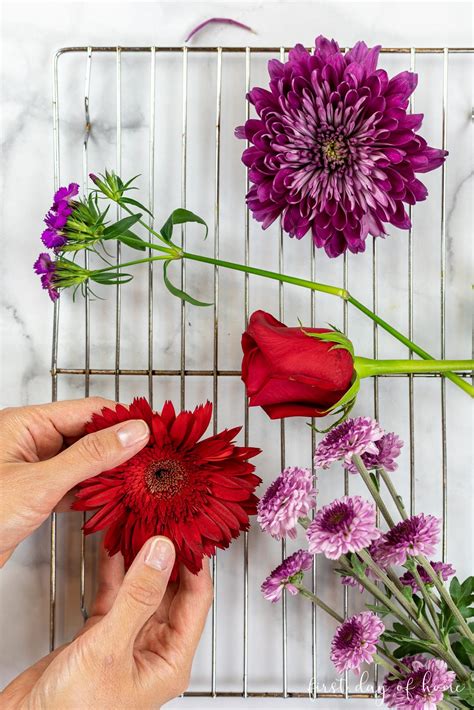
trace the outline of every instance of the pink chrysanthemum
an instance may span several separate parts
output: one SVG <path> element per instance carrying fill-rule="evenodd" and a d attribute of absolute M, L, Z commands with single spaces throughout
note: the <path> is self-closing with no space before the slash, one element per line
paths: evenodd
<path fill-rule="evenodd" d="M 358 675 L 362 662 L 371 663 L 376 652 L 378 640 L 386 627 L 374 612 L 367 611 L 352 616 L 339 626 L 332 640 L 331 653 L 331 658 L 337 670 L 341 673 L 347 670 L 354 670 Z"/>
<path fill-rule="evenodd" d="M 236 137 L 248 140 L 251 145 L 243 153 L 242 160 L 249 170 L 249 179 L 253 184 L 247 196 L 247 203 L 255 218 L 265 229 L 281 216 L 283 228 L 290 236 L 300 239 L 310 230 L 316 247 L 323 247 L 330 257 L 335 257 L 349 249 L 352 253 L 364 252 L 367 236 L 385 236 L 385 222 L 406 230 L 412 224 L 404 207 L 426 199 L 427 189 L 414 174 L 432 171 L 444 162 L 446 151 L 433 148 L 416 132 L 422 124 L 423 114 L 408 114 L 409 98 L 417 86 L 417 74 L 404 71 L 390 79 L 384 69 L 377 69 L 380 46 L 371 48 L 359 41 L 348 53 L 343 53 L 336 42 L 319 35 L 313 55 L 300 44 L 289 52 L 288 61 L 283 63 L 275 59 L 269 62 L 270 91 L 256 87 L 249 92 L 248 99 L 259 115 L 236 129 Z"/>
<path fill-rule="evenodd" d="M 314 467 L 326 469 L 335 461 L 342 460 L 347 464 L 351 463 L 352 456 L 356 454 L 361 456 L 366 453 L 377 455 L 378 451 L 375 443 L 383 437 L 384 433 L 379 424 L 369 417 L 360 417 L 346 420 L 331 430 L 321 441 L 315 450 L 314 459 Z"/>
<path fill-rule="evenodd" d="M 384 703 L 387 707 L 402 710 L 436 710 L 437 704 L 442 701 L 444 692 L 449 689 L 455 680 L 455 673 L 448 670 L 447 664 L 442 660 L 431 658 L 426 658 L 420 654 L 412 656 L 404 657 L 401 662 L 410 670 L 407 671 L 398 666 L 397 669 L 402 677 L 396 678 L 390 674 L 385 677 L 383 685 L 383 697 Z"/>
<path fill-rule="evenodd" d="M 268 600 L 274 603 L 280 600 L 285 588 L 291 595 L 296 595 L 300 592 L 295 584 L 303 579 L 304 572 L 310 569 L 313 561 L 313 556 L 304 550 L 300 549 L 284 560 L 279 566 L 274 569 L 261 586 L 261 590 L 264 597 Z"/>
<path fill-rule="evenodd" d="M 267 532 L 278 540 L 287 535 L 292 538 L 296 538 L 298 519 L 307 516 L 308 512 L 315 506 L 317 492 L 313 485 L 313 476 L 311 470 L 305 468 L 287 467 L 269 487 L 261 499 L 257 507 L 258 515 L 258 521 L 263 531 Z"/>
<path fill-rule="evenodd" d="M 439 539 L 441 521 L 433 516 L 420 513 L 400 522 L 383 535 L 377 546 L 375 558 L 384 566 L 395 565 L 403 565 L 409 556 L 415 556 L 420 554 L 427 555 L 433 554 Z"/>
<path fill-rule="evenodd" d="M 375 454 L 367 452 L 362 454 L 361 457 L 367 469 L 372 470 L 379 468 L 383 468 L 387 471 L 392 472 L 396 470 L 398 466 L 395 459 L 399 457 L 404 442 L 394 433 L 388 433 L 383 435 L 380 439 L 375 442 L 377 453 Z M 353 463 L 349 463 L 345 467 L 350 473 L 354 474 L 358 473 L 357 469 Z"/>
<path fill-rule="evenodd" d="M 431 562 L 431 566 L 438 576 L 445 581 L 455 574 L 456 571 L 451 564 L 439 561 L 437 562 Z M 415 593 L 420 591 L 418 583 L 412 572 L 408 571 L 400 578 L 400 582 L 406 586 L 410 586 Z M 417 570 L 422 582 L 426 585 L 432 585 L 433 581 L 425 569 L 421 565 L 417 565 Z"/>
<path fill-rule="evenodd" d="M 319 510 L 307 530 L 308 548 L 312 554 L 323 553 L 328 559 L 337 559 L 343 554 L 350 552 L 356 552 L 369 546 L 372 541 L 378 539 L 382 533 L 376 528 L 376 513 L 375 506 L 359 496 L 348 497 L 344 496 Z"/>

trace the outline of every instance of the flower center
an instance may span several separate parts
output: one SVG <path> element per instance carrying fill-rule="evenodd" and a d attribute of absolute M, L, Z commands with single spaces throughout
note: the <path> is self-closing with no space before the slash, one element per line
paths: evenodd
<path fill-rule="evenodd" d="M 339 504 L 331 510 L 327 512 L 324 518 L 324 528 L 330 532 L 334 533 L 347 531 L 346 530 L 352 519 L 352 512 L 345 504 Z"/>
<path fill-rule="evenodd" d="M 177 494 L 182 488 L 186 477 L 186 470 L 179 462 L 174 459 L 161 459 L 150 463 L 145 472 L 145 482 L 150 492 L 155 495 L 162 498 L 170 498 Z"/>

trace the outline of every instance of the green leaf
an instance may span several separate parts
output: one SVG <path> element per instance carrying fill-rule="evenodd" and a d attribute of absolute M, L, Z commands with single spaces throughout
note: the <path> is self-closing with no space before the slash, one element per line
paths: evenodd
<path fill-rule="evenodd" d="M 111 285 L 127 283 L 133 279 L 133 275 L 122 272 L 115 272 L 109 271 L 111 272 L 100 273 L 100 272 L 90 277 L 92 281 L 104 285 Z"/>
<path fill-rule="evenodd" d="M 180 289 L 174 286 L 169 280 L 167 274 L 167 270 L 170 260 L 166 260 L 163 265 L 163 274 L 164 282 L 171 294 L 175 296 L 184 301 L 196 306 L 203 307 L 214 305 L 211 303 L 202 302 L 194 298 Z"/>
<path fill-rule="evenodd" d="M 128 231 L 116 239 L 121 242 L 135 249 L 142 251 L 146 251 L 146 243 L 142 238 L 130 231 Z"/>
<path fill-rule="evenodd" d="M 366 604 L 366 608 L 376 613 L 380 616 L 384 617 L 391 613 L 390 609 L 381 604 L 380 605 L 376 605 Z"/>
<path fill-rule="evenodd" d="M 402 590 L 401 591 L 403 595 L 409 602 L 413 602 L 413 593 L 412 588 L 408 586 L 404 586 Z"/>
<path fill-rule="evenodd" d="M 450 595 L 456 604 L 462 595 L 462 591 L 461 584 L 456 576 L 452 578 L 449 589 Z"/>
<path fill-rule="evenodd" d="M 410 637 L 411 632 L 408 628 L 399 622 L 394 622 L 393 624 L 393 628 L 399 635 L 403 636 Z"/>
<path fill-rule="evenodd" d="M 148 208 L 138 201 L 134 199 L 127 197 L 121 197 L 118 203 L 120 205 L 132 205 L 148 213 L 152 218 L 153 216 L 152 212 L 148 209 Z"/>
<path fill-rule="evenodd" d="M 125 233 L 135 224 L 142 218 L 142 214 L 137 214 L 126 217 L 111 225 L 105 228 L 103 235 L 105 239 L 111 239 L 115 238 L 121 234 Z"/>
<path fill-rule="evenodd" d="M 370 472 L 369 475 L 377 491 L 380 492 L 380 482 L 377 476 L 372 472 Z"/>
<path fill-rule="evenodd" d="M 178 208 L 172 212 L 160 231 L 165 240 L 171 241 L 174 225 L 179 224 L 183 224 L 191 222 L 202 224 L 206 230 L 204 239 L 206 239 L 208 234 L 208 227 L 206 223 L 202 218 L 190 211 L 182 208 Z"/>
<path fill-rule="evenodd" d="M 300 321 L 301 328 L 304 334 L 310 337 L 326 342 L 334 343 L 334 347 L 331 349 L 344 349 L 350 352 L 351 355 L 354 356 L 354 351 L 353 344 L 345 334 L 331 326 L 332 330 L 328 332 L 310 332 L 305 330 L 302 326 Z"/>
<path fill-rule="evenodd" d="M 357 555 L 358 554 L 352 553 L 351 556 L 350 561 L 351 559 L 351 564 L 358 577 L 364 577 L 366 568 Z"/>

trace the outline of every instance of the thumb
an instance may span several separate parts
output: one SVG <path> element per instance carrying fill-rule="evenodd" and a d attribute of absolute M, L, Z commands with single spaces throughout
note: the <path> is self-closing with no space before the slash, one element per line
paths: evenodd
<path fill-rule="evenodd" d="M 111 632 L 113 645 L 122 644 L 128 646 L 132 645 L 136 637 L 146 622 L 157 610 L 165 594 L 175 559 L 175 551 L 173 543 L 166 537 L 158 536 L 150 539 L 145 543 L 132 564 L 126 575 L 112 607 L 102 622 Z"/>
<path fill-rule="evenodd" d="M 87 435 L 51 459 L 34 464 L 38 478 L 54 484 L 54 491 L 57 503 L 65 493 L 81 481 L 115 467 L 128 460 L 142 449 L 148 441 L 150 432 L 147 423 L 142 420 L 130 420 Z"/>

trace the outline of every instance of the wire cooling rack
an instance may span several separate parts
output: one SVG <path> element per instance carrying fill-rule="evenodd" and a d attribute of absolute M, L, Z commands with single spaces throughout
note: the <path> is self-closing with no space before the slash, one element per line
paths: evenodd
<path fill-rule="evenodd" d="M 191 115 L 206 110 L 211 117 L 213 165 L 206 189 L 212 194 L 211 219 L 213 238 L 209 253 L 218 258 L 222 246 L 221 211 L 229 195 L 223 191 L 222 136 L 251 115 L 244 95 L 255 82 L 254 67 L 263 67 L 269 57 L 285 58 L 285 47 L 82 47 L 61 48 L 53 59 L 54 188 L 67 178 L 76 179 L 80 156 L 84 194 L 87 188 L 92 149 L 95 154 L 94 169 L 113 168 L 122 175 L 127 140 L 135 129 L 134 112 L 139 117 L 147 155 L 135 173 L 142 169 L 142 182 L 148 185 L 148 207 L 162 216 L 180 204 L 200 213 L 199 203 L 188 204 L 188 185 L 193 169 L 189 157 L 189 123 Z M 213 291 L 212 317 L 202 320 L 212 361 L 209 367 L 187 364 L 194 342 L 188 349 L 190 307 L 179 303 L 179 328 L 170 350 L 172 367 L 156 367 L 163 354 L 157 345 L 156 314 L 163 313 L 161 296 L 157 297 L 159 277 L 151 263 L 141 275 L 147 293 L 132 308 L 146 309 L 146 367 L 133 362 L 124 365 L 122 353 L 129 336 L 124 337 L 124 301 L 134 289 L 135 282 L 124 290 L 119 286 L 105 294 L 114 307 L 107 317 L 107 332 L 100 343 L 115 359 L 110 367 L 97 366 L 92 327 L 101 317 L 100 304 L 87 298 L 75 306 L 72 331 L 65 333 L 71 318 L 60 313 L 59 301 L 55 306 L 52 351 L 52 399 L 57 400 L 59 383 L 66 380 L 77 396 L 106 393 L 118 400 L 123 396 L 123 382 L 137 381 L 152 402 L 156 383 L 179 383 L 179 405 L 186 407 L 188 388 L 199 380 L 214 403 L 213 430 L 217 431 L 223 399 L 219 387 L 227 381 L 239 382 L 239 367 L 225 369 L 221 366 L 222 320 L 222 274 L 217 267 L 201 273 L 201 281 Z M 212 561 L 215 595 L 202 667 L 207 667 L 206 679 L 191 687 L 190 696 L 295 697 L 371 698 L 378 695 L 378 678 L 375 670 L 372 689 L 352 688 L 346 674 L 339 686 L 319 688 L 324 654 L 320 634 L 326 623 L 312 607 L 299 611 L 299 622 L 304 626 L 310 664 L 307 686 L 292 687 L 290 663 L 297 649 L 289 625 L 289 607 L 285 598 L 266 630 L 279 650 L 279 671 L 271 684 L 262 675 L 252 679 L 253 661 L 255 604 L 254 597 L 259 592 L 249 574 L 254 547 L 264 544 L 250 533 L 245 533 L 233 571 L 240 576 L 231 589 L 220 589 L 220 568 L 225 555 L 220 553 Z M 440 476 L 437 482 L 443 526 L 442 555 L 446 555 L 448 532 L 447 404 L 445 379 L 429 375 L 396 376 L 406 404 L 407 494 L 411 511 L 416 509 L 415 442 L 415 380 L 431 380 L 430 395 L 439 408 L 439 442 Z M 396 58 L 398 70 L 417 70 L 420 59 L 429 58 L 431 70 L 436 76 L 436 121 L 431 142 L 445 150 L 448 146 L 448 81 L 453 56 L 472 55 L 473 48 L 383 48 L 382 56 Z M 180 80 L 174 85 L 173 96 L 180 125 L 170 181 L 174 181 L 178 201 L 165 208 L 157 197 L 157 135 L 167 131 L 167 124 L 157 127 L 157 106 L 163 99 L 163 90 L 156 73 L 163 63 L 173 68 Z M 433 179 L 439 199 L 436 220 L 436 319 L 431 323 L 439 357 L 446 353 L 447 167 L 443 166 Z M 343 258 L 341 270 L 329 276 L 348 288 L 349 282 L 365 280 L 368 303 L 376 312 L 379 305 L 379 245 L 373 240 L 365 257 Z M 408 336 L 413 339 L 415 290 L 414 264 L 415 207 L 413 216 L 414 226 L 403 239 L 401 262 L 405 280 L 404 298 L 397 303 L 396 312 L 404 317 Z M 62 542 L 57 516 L 51 517 L 50 593 L 50 645 L 53 649 L 57 640 L 58 612 L 58 594 L 61 584 L 56 571 Z M 219 619 L 218 609 L 239 597 L 238 615 L 229 621 L 234 641 L 231 676 L 221 683 L 219 673 L 219 639 L 230 630 Z M 238 160 L 230 165 L 240 178 L 242 194 L 235 202 L 241 218 L 238 235 L 246 264 L 250 261 L 253 225 L 242 199 L 249 182 Z M 287 455 L 288 441 L 294 446 L 296 430 L 283 421 L 272 425 L 273 446 L 279 467 L 291 462 Z M 240 83 L 233 88 L 240 97 L 223 126 L 223 71 L 228 62 L 237 68 Z M 87 583 L 92 573 L 83 536 L 78 556 L 79 605 L 83 616 L 87 617 Z M 207 93 L 201 104 L 190 98 L 190 71 L 199 58 L 205 58 Z M 130 108 L 128 83 L 123 72 L 140 60 L 139 78 L 147 104 Z M 279 228 L 271 241 L 265 241 L 280 272 L 287 268 L 287 238 Z M 111 94 L 106 106 L 95 107 L 91 92 L 91 76 L 98 77 L 107 65 L 106 89 Z M 380 380 L 375 377 L 364 397 L 365 413 L 381 417 Z M 247 322 L 251 305 L 250 291 L 255 279 L 247 274 L 241 276 L 242 323 L 228 325 L 238 329 Z M 308 239 L 307 265 L 311 279 L 323 280 L 326 257 L 315 252 Z M 242 389 L 240 393 L 244 443 L 259 444 Z M 274 314 L 294 320 L 297 313 L 286 305 L 287 288 L 280 282 L 274 304 Z M 306 302 L 307 316 L 313 326 L 320 317 L 319 295 L 297 295 Z M 380 333 L 372 323 L 364 332 L 374 357 L 378 357 Z M 324 592 L 323 562 L 315 561 L 312 574 L 313 591 Z M 337 310 L 343 329 L 349 331 L 348 303 L 336 303 L 330 316 Z M 309 463 L 316 443 L 316 434 L 305 429 L 304 444 Z M 61 362 L 60 352 L 73 332 L 71 362 Z M 340 592 L 343 613 L 347 614 L 352 600 L 347 588 Z M 186 287 L 187 269 L 183 260 L 180 273 L 181 285 Z M 75 57 L 72 71 L 63 65 L 66 57 Z M 349 492 L 349 477 L 344 473 L 344 493 Z M 185 227 L 181 232 L 183 247 L 188 236 Z M 99 112 L 106 110 L 107 120 L 101 123 Z M 281 556 L 287 555 L 286 542 L 281 543 Z M 126 247 L 117 246 L 118 261 Z M 61 303 L 61 312 L 70 307 Z M 80 96 L 77 86 L 85 86 Z M 359 271 L 363 259 L 365 271 Z M 72 78 L 64 78 L 68 70 Z"/>

